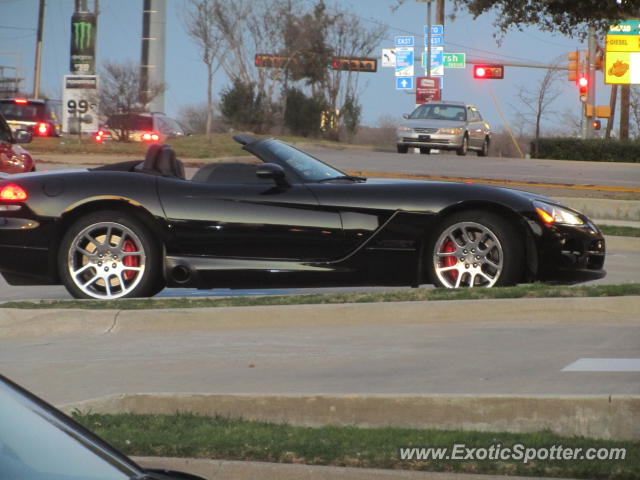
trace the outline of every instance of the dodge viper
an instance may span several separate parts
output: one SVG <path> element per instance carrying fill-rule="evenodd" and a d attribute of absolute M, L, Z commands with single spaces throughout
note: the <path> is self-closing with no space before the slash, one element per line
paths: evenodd
<path fill-rule="evenodd" d="M 254 160 L 212 163 L 200 168 L 190 180 L 185 179 L 183 164 L 168 145 L 152 144 L 143 160 L 116 163 L 95 168 L 0 176 L 0 272 L 10 285 L 63 284 L 74 297 L 100 299 L 153 296 L 165 287 L 230 288 L 308 287 L 357 285 L 414 286 L 429 283 L 448 288 L 504 286 L 532 280 L 578 282 L 604 277 L 605 241 L 599 229 L 582 214 L 539 195 L 481 184 L 368 178 L 349 175 L 277 139 L 257 139 L 244 133 L 233 137 Z"/>

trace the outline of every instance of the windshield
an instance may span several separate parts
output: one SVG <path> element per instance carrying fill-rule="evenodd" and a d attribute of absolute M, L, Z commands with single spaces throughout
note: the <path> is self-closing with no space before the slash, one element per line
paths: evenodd
<path fill-rule="evenodd" d="M 294 170 L 304 181 L 315 182 L 327 179 L 346 176 L 344 173 L 326 164 L 312 156 L 291 146 L 276 140 L 270 140 L 266 142 L 266 150 L 272 153 Z"/>
<path fill-rule="evenodd" d="M 34 122 L 43 120 L 45 117 L 45 106 L 41 103 L 31 103 L 19 104 L 12 101 L 6 101 L 0 102 L 0 112 L 7 120 L 22 121 L 29 121 Z"/>
<path fill-rule="evenodd" d="M 466 121 L 466 109 L 464 106 L 456 105 L 443 105 L 439 104 L 435 105 L 429 104 L 424 104 L 414 110 L 409 117 L 411 119 L 428 119 L 437 120 Z"/>
<path fill-rule="evenodd" d="M 79 436 L 65 425 L 60 423 L 39 407 L 10 389 L 0 381 L 0 479 L 38 480 L 129 480 L 131 472 L 125 472 L 90 449 L 89 445 L 80 440 Z"/>

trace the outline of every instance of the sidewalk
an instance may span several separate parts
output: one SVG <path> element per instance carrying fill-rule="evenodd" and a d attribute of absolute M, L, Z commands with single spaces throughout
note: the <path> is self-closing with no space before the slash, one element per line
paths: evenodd
<path fill-rule="evenodd" d="M 147 468 L 160 468 L 176 470 L 201 476 L 209 480 L 245 480 L 249 479 L 272 480 L 547 480 L 546 477 L 528 477 L 496 475 L 487 475 L 456 473 L 439 473 L 402 470 L 388 470 L 361 468 L 352 468 L 325 466 L 316 466 L 297 464 L 279 464 L 275 463 L 179 458 L 153 457 L 133 457 L 134 461 Z"/>

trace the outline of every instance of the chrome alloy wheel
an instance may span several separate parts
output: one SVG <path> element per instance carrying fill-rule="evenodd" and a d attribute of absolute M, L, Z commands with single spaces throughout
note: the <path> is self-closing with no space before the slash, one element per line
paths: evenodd
<path fill-rule="evenodd" d="M 109 222 L 102 222 L 93 224 L 79 232 L 72 241 L 68 254 L 68 271 L 73 282 L 84 294 L 97 299 L 115 299 L 126 295 L 130 292 L 141 282 L 145 269 L 146 255 L 140 238 L 129 228 L 121 224 Z"/>
<path fill-rule="evenodd" d="M 433 262 L 435 273 L 441 283 L 447 288 L 472 287 L 491 287 L 497 282 L 503 269 L 504 259 L 502 247 L 496 235 L 484 225 L 473 222 L 460 222 L 450 226 L 442 232 L 435 244 L 433 254 Z"/>

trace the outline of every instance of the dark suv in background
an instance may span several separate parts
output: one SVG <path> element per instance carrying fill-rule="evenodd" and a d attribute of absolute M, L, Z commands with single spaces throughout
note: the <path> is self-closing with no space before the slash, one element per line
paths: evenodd
<path fill-rule="evenodd" d="M 14 132 L 20 129 L 29 131 L 34 137 L 39 136 L 46 137 L 59 136 L 61 132 L 61 125 L 56 112 L 56 106 L 55 102 L 47 100 L 18 98 L 10 98 L 8 99 L 0 99 L 0 112 L 4 117 L 12 130 Z"/>

